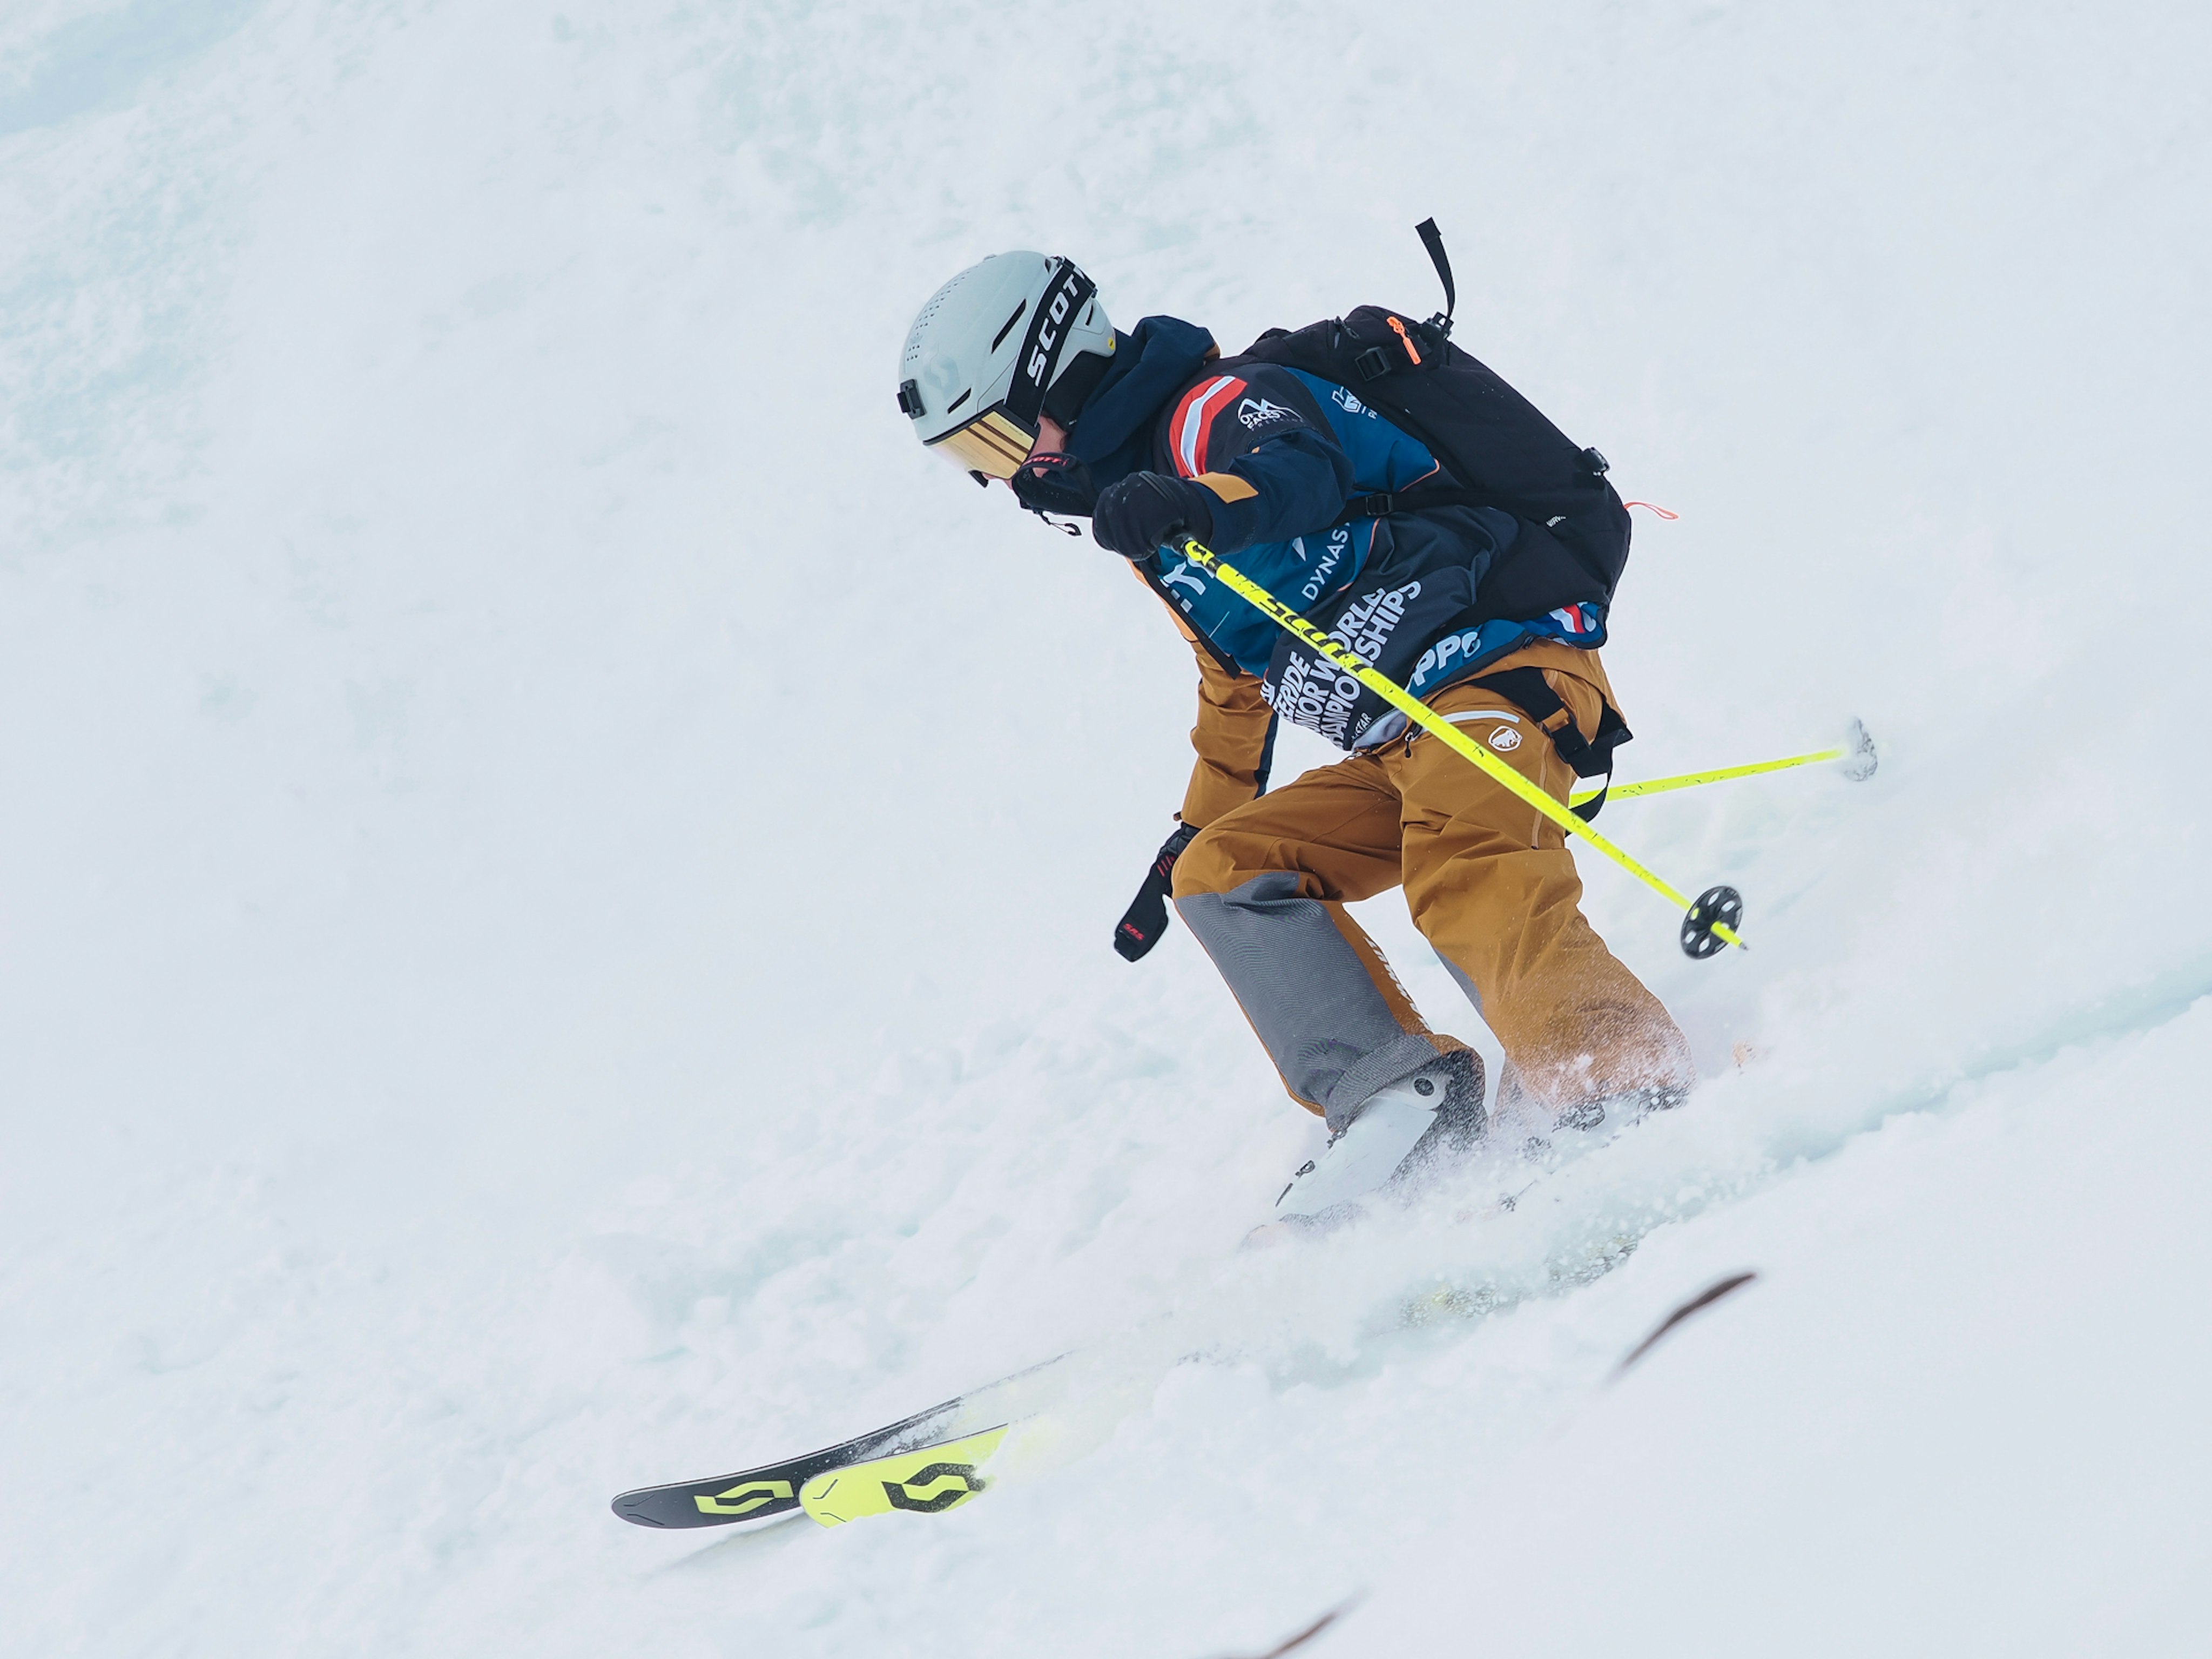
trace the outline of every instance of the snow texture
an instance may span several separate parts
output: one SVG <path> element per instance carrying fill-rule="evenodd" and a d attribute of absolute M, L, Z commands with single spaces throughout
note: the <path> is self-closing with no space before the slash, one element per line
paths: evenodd
<path fill-rule="evenodd" d="M 1036 6 L 391 0 L 15 0 L 0 21 L 0 1651 L 30 1656 L 1255 1654 L 1364 1591 L 1304 1653 L 2183 1655 L 2212 1649 L 2203 1209 L 2212 1172 L 2212 881 L 2196 730 L 2212 684 L 2204 652 L 2211 12 L 2184 5 L 1652 3 Z M 893 407 L 894 360 L 912 310 L 954 269 L 1008 246 L 1076 254 L 1119 320 L 1170 311 L 1243 341 L 1366 301 L 1435 303 L 1413 222 L 1433 213 L 1450 238 L 1462 338 L 1679 522 L 1643 515 L 1607 659 L 1637 733 L 1625 778 L 1802 751 L 1863 715 L 1884 747 L 1871 783 L 1817 769 L 1611 807 L 1603 827 L 1681 886 L 1741 886 L 1753 951 L 1686 962 L 1663 905 L 1585 855 L 1592 919 L 1684 1022 L 1707 1085 L 1486 1222 L 1439 1203 L 1316 1249 L 1234 1250 L 1320 1131 L 1290 1105 L 1187 933 L 1131 969 L 1108 943 L 1181 794 L 1194 677 L 1186 648 L 1112 556 L 1048 532 L 920 452 Z M 1067 1347 L 1085 1351 L 1067 1405 L 1013 1443 L 997 1492 L 940 1518 L 665 1535 L 623 1526 L 609 1496 L 822 1445 Z M 1488 1041 L 1392 897 L 1364 911 L 1437 1024 Z M 1685 1297 L 1739 1271 L 1759 1273 L 1616 1376 L 1618 1360 Z M 1293 734 L 1282 775 L 1330 756 Z"/>

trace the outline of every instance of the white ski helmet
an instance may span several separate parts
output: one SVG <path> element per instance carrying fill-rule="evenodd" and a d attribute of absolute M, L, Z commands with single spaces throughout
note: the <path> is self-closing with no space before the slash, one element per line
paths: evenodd
<path fill-rule="evenodd" d="M 1115 333 L 1090 279 L 1070 260 L 1018 250 L 989 257 L 952 277 L 922 307 L 907 336 L 901 360 L 898 404 L 924 443 L 982 477 L 1010 478 L 1029 455 L 1038 436 L 1038 416 L 1050 405 L 1055 419 L 1068 425 L 1115 349 Z"/>

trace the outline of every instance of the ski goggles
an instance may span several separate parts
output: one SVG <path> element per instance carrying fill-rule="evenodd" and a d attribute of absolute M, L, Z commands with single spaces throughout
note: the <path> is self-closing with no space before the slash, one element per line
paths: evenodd
<path fill-rule="evenodd" d="M 927 447 L 969 471 L 1000 480 L 1010 480 L 1036 447 L 1037 432 L 1012 415 L 1004 404 L 995 405 L 932 442 Z"/>

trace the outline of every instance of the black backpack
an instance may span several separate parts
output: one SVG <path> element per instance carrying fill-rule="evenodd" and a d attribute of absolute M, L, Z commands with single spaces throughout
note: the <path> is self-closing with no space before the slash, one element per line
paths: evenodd
<path fill-rule="evenodd" d="M 1447 309 L 1422 323 L 1382 307 L 1365 306 L 1297 331 L 1270 330 L 1224 368 L 1261 361 L 1300 370 L 1344 386 L 1430 449 L 1459 486 L 1416 485 L 1395 495 L 1357 497 L 1346 505 L 1348 519 L 1430 507 L 1477 505 L 1509 511 L 1522 524 L 1510 557 L 1486 584 L 1485 600 L 1500 614 L 1534 616 L 1581 600 L 1609 603 L 1627 558 L 1631 537 L 1630 515 L 1604 477 L 1608 463 L 1597 449 L 1579 447 L 1496 373 L 1449 340 L 1456 293 L 1440 234 L 1432 218 L 1416 227 L 1443 284 Z"/>

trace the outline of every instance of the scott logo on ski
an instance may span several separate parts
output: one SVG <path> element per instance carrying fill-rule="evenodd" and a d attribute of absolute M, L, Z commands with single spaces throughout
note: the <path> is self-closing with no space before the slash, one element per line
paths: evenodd
<path fill-rule="evenodd" d="M 935 1516 L 960 1506 L 986 1488 L 976 1471 L 996 1452 L 1008 1429 L 1003 1425 L 976 1435 L 891 1456 L 871 1460 L 821 1475 L 801 1488 L 800 1503 L 807 1514 L 825 1528 L 893 1511 Z"/>
<path fill-rule="evenodd" d="M 939 1462 L 926 1466 L 902 1481 L 882 1483 L 885 1499 L 896 1510 L 934 1515 L 984 1490 L 986 1483 L 977 1478 L 974 1464 Z M 932 1492 L 948 1480 L 957 1484 Z"/>
<path fill-rule="evenodd" d="M 771 1503 L 791 1500 L 795 1495 L 792 1484 L 783 1480 L 768 1480 L 742 1485 L 717 1494 L 695 1496 L 695 1504 L 701 1513 L 736 1517 L 747 1516 Z"/>

